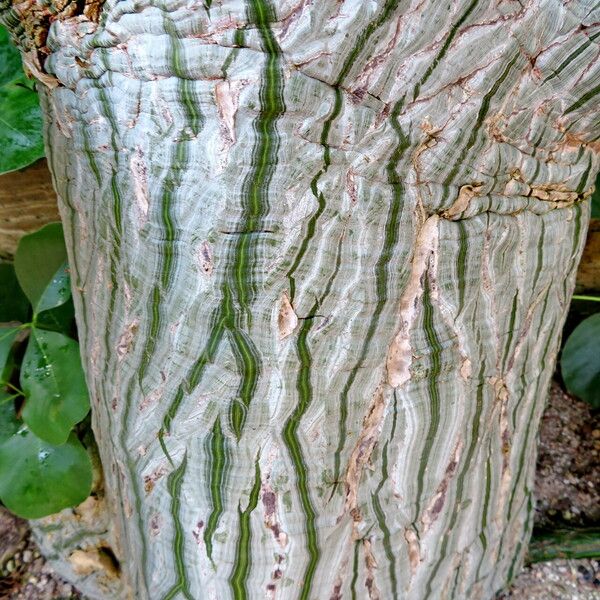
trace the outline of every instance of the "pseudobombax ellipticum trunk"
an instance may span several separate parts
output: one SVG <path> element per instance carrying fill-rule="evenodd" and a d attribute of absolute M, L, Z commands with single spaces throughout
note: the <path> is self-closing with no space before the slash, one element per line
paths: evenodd
<path fill-rule="evenodd" d="M 104 470 L 104 497 L 36 524 L 38 538 L 56 566 L 92 597 L 151 599 L 489 599 L 520 569 L 531 525 L 536 434 L 587 227 L 589 197 L 598 167 L 600 68 L 598 49 L 600 7 L 590 0 L 477 1 L 365 0 L 111 0 L 2 2 L 0 10 L 39 85 L 46 121 L 46 145 L 68 243 L 82 354 L 93 406 L 93 425 Z M 121 573 L 107 568 L 97 547 L 111 548 L 120 561 Z"/>

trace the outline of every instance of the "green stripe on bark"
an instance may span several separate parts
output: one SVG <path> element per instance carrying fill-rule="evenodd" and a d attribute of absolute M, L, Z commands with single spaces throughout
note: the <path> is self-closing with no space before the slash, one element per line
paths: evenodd
<path fill-rule="evenodd" d="M 296 385 L 299 397 L 299 401 L 286 423 L 283 430 L 283 438 L 295 469 L 297 488 L 305 520 L 307 545 L 309 560 L 305 570 L 299 600 L 307 600 L 310 596 L 312 583 L 320 555 L 315 522 L 316 514 L 310 496 L 308 481 L 308 469 L 304 459 L 301 445 L 298 438 L 297 431 L 301 421 L 312 401 L 313 393 L 311 380 L 312 364 L 312 358 L 308 345 L 307 338 L 315 322 L 315 319 L 305 319 L 297 338 L 297 352 L 300 365 Z M 335 267 L 329 278 L 322 296 L 317 298 L 308 314 L 314 314 L 328 296 L 339 270 L 341 262 L 343 235 L 341 235 L 338 245 Z"/>
<path fill-rule="evenodd" d="M 324 123 L 320 138 L 320 144 L 323 148 L 323 166 L 312 179 L 310 185 L 311 191 L 318 203 L 318 207 L 309 220 L 306 229 L 306 233 L 298 251 L 287 274 L 290 286 L 290 298 L 293 303 L 295 295 L 295 272 L 299 267 L 308 249 L 310 242 L 314 236 L 317 222 L 326 208 L 326 202 L 323 193 L 318 190 L 318 183 L 322 176 L 326 174 L 331 163 L 329 137 L 332 125 L 342 111 L 342 85 L 351 68 L 370 37 L 387 20 L 391 13 L 399 4 L 399 0 L 388 0 L 379 16 L 368 25 L 359 35 L 357 41 L 346 58 L 333 86 L 335 95 L 333 108 Z"/>
<path fill-rule="evenodd" d="M 563 114 L 566 115 L 571 113 L 585 105 L 589 101 L 597 95 L 600 91 L 600 84 L 584 94 L 577 100 L 567 108 Z"/>
<path fill-rule="evenodd" d="M 395 558 L 391 543 L 390 531 L 386 523 L 386 517 L 381 505 L 379 494 L 388 477 L 387 463 L 388 461 L 388 448 L 389 442 L 385 443 L 383 450 L 382 469 L 381 480 L 372 496 L 373 509 L 377 520 L 378 525 L 383 535 L 383 544 L 384 550 L 388 564 L 388 570 L 392 591 L 392 598 L 397 599 L 398 597 Z"/>
<path fill-rule="evenodd" d="M 436 56 L 419 81 L 415 86 L 413 93 L 413 102 L 416 100 L 420 92 L 421 87 L 429 78 L 445 55 L 460 28 L 472 12 L 478 3 L 478 0 L 473 0 L 455 24 L 451 28 L 440 51 Z"/>
<path fill-rule="evenodd" d="M 417 475 L 416 510 L 416 519 L 420 515 L 421 509 L 425 474 L 440 422 L 440 402 L 438 384 L 438 379 L 441 372 L 441 356 L 442 350 L 435 327 L 433 309 L 428 272 L 426 271 L 424 278 L 422 302 L 423 308 L 423 327 L 429 347 L 431 364 L 427 379 L 427 384 L 430 414 L 430 420 L 425 439 L 424 448 L 419 463 Z"/>
<path fill-rule="evenodd" d="M 377 330 L 382 312 L 388 299 L 389 264 L 393 257 L 399 238 L 399 226 L 403 203 L 403 196 L 404 188 L 400 177 L 396 169 L 404 153 L 410 145 L 409 139 L 402 131 L 398 119 L 404 103 L 403 99 L 396 103 L 390 116 L 390 120 L 398 141 L 391 155 L 386 167 L 387 181 L 392 190 L 392 200 L 386 221 L 384 233 L 383 247 L 375 267 L 375 284 L 377 300 L 361 349 L 358 359 L 353 367 L 341 393 L 339 403 L 340 410 L 338 443 L 334 457 L 334 481 L 338 482 L 340 478 L 341 464 L 341 454 L 344 448 L 347 437 L 348 397 L 357 375 L 365 360 L 374 335 Z M 335 491 L 335 486 L 332 495 Z"/>
<path fill-rule="evenodd" d="M 232 591 L 235 600 L 246 600 L 248 596 L 247 582 L 251 565 L 251 555 L 250 551 L 251 537 L 250 518 L 251 514 L 255 509 L 258 502 L 261 480 L 259 462 L 257 457 L 255 464 L 255 480 L 249 498 L 247 507 L 243 512 L 238 505 L 239 525 L 240 534 L 237 541 L 234 567 L 229 581 Z"/>
<path fill-rule="evenodd" d="M 516 54 L 506 66 L 492 87 L 483 97 L 481 103 L 475 122 L 466 144 L 461 151 L 459 156 L 455 162 L 453 168 L 443 182 L 444 186 L 449 186 L 454 180 L 459 170 L 463 165 L 468 153 L 474 146 L 479 132 L 484 120 L 488 114 L 491 100 L 495 96 L 503 82 L 505 81 L 520 55 Z"/>
<path fill-rule="evenodd" d="M 589 36 L 589 38 L 572 52 L 566 58 L 556 69 L 552 69 L 552 74 L 545 78 L 541 85 L 546 83 L 552 79 L 556 77 L 570 64 L 587 48 L 591 45 L 592 42 L 600 36 L 600 32 L 597 32 L 596 34 Z"/>
<path fill-rule="evenodd" d="M 435 565 L 427 582 L 424 597 L 430 597 L 432 593 L 432 588 L 434 580 L 442 563 L 446 560 L 448 544 L 453 533 L 460 512 L 462 508 L 465 476 L 472 472 L 471 467 L 472 460 L 480 446 L 479 433 L 483 408 L 483 389 L 486 384 L 485 379 L 485 362 L 481 361 L 480 369 L 478 379 L 479 383 L 477 389 L 475 410 L 472 422 L 469 448 L 456 482 L 456 497 L 453 508 L 452 515 L 448 524 L 444 529 L 439 557 Z"/>
<path fill-rule="evenodd" d="M 206 454 L 210 461 L 209 480 L 210 492 L 212 509 L 208 519 L 204 533 L 204 541 L 208 558 L 212 561 L 212 542 L 213 536 L 219 524 L 219 521 L 223 513 L 223 498 L 226 487 L 227 476 L 229 468 L 229 461 L 227 455 L 227 441 L 222 431 L 219 417 L 218 415 L 206 445 Z"/>
<path fill-rule="evenodd" d="M 233 349 L 241 378 L 238 397 L 230 403 L 230 425 L 237 438 L 241 437 L 248 409 L 254 394 L 261 369 L 260 356 L 248 334 L 242 330 L 244 318 L 250 322 L 249 305 L 253 299 L 255 288 L 252 272 L 256 254 L 258 235 L 264 227 L 263 221 L 269 210 L 268 195 L 270 183 L 276 168 L 279 142 L 276 126 L 277 121 L 285 109 L 283 98 L 283 82 L 280 51 L 269 25 L 274 18 L 270 5 L 264 0 L 251 0 L 249 8 L 251 19 L 257 26 L 267 55 L 265 70 L 259 93 L 260 103 L 260 112 L 254 123 L 257 140 L 253 152 L 252 168 L 242 186 L 242 215 L 239 229 L 235 231 L 236 242 L 224 261 L 229 267 L 222 289 L 222 301 L 215 317 L 208 343 L 204 348 L 186 380 L 179 388 L 165 415 L 162 429 L 167 432 L 184 398 L 185 393 L 189 393 L 200 383 L 206 364 L 212 360 L 221 342 L 225 328 L 230 332 L 229 340 Z"/>
<path fill-rule="evenodd" d="M 171 497 L 171 515 L 173 519 L 175 531 L 173 541 L 173 554 L 175 561 L 176 581 L 173 587 L 164 595 L 163 600 L 170 600 L 180 594 L 184 596 L 187 600 L 194 600 L 190 592 L 189 583 L 186 567 L 185 552 L 185 537 L 180 518 L 181 498 L 180 498 L 183 479 L 187 465 L 187 455 L 185 455 L 179 467 L 169 475 L 167 483 L 167 488 Z"/>

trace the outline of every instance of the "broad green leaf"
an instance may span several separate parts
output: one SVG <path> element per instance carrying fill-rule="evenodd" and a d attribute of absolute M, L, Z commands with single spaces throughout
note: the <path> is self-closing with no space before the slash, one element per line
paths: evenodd
<path fill-rule="evenodd" d="M 36 326 L 42 329 L 60 332 L 70 336 L 75 331 L 74 322 L 75 317 L 72 297 L 67 302 L 55 308 L 40 313 L 36 321 Z"/>
<path fill-rule="evenodd" d="M 33 87 L 33 83 L 24 76 L 22 76 L 0 86 L 0 149 L 0 173 L 12 171 L 27 166 L 45 155 L 42 134 L 42 118 L 37 94 Z"/>
<path fill-rule="evenodd" d="M 594 218 L 600 218 L 600 173 L 597 177 L 595 184 L 595 190 L 592 196 L 591 201 L 592 206 L 591 217 Z"/>
<path fill-rule="evenodd" d="M 563 379 L 569 391 L 589 403 L 596 408 L 600 408 L 600 313 L 591 316 L 580 323 L 570 335 L 564 347 L 561 358 L 561 368 Z"/>
<path fill-rule="evenodd" d="M 73 426 L 84 418 L 89 410 L 89 398 L 79 355 L 79 346 L 75 341 L 60 333 L 33 329 L 22 363 L 20 378 L 21 387 L 26 397 L 22 415 L 25 422 L 36 435 L 49 443 L 58 445 L 65 442 Z"/>
<path fill-rule="evenodd" d="M 15 434 L 21 425 L 21 423 L 17 420 L 15 412 L 14 403 L 9 401 L 7 402 L 2 402 L 0 398 L 0 446 L 13 435 Z"/>
<path fill-rule="evenodd" d="M 14 261 L 16 274 L 21 287 L 29 299 L 36 315 L 43 311 L 56 307 L 66 302 L 71 296 L 68 272 L 66 268 L 67 256 L 61 223 L 52 223 L 31 234 L 25 236 L 21 239 L 16 252 Z"/>
<path fill-rule="evenodd" d="M 0 26 L 0 86 L 1 86 L 23 75 L 22 65 L 20 55 L 18 51 L 11 42 L 8 32 L 4 27 Z"/>
<path fill-rule="evenodd" d="M 8 387 L 8 382 L 11 382 L 12 376 L 17 366 L 15 355 L 19 350 L 17 344 L 17 348 L 13 345 L 9 350 L 8 357 L 5 361 L 3 369 L 0 372 L 0 390 L 4 386 Z M 13 389 L 10 393 L 14 393 L 16 391 Z M 0 403 L 2 400 L 0 397 Z"/>
<path fill-rule="evenodd" d="M 29 301 L 21 289 L 17 279 L 13 265 L 8 263 L 0 263 L 0 322 L 18 321 L 23 322 L 27 320 L 29 313 Z"/>
<path fill-rule="evenodd" d="M 69 300 L 71 296 L 70 283 L 70 279 L 67 262 L 65 261 L 56 272 L 45 289 L 36 307 L 36 314 L 61 306 Z"/>
<path fill-rule="evenodd" d="M 0 374 L 2 376 L 9 356 L 12 345 L 20 329 L 17 327 L 8 327 L 0 326 Z"/>
<path fill-rule="evenodd" d="M 9 510 L 23 518 L 34 519 L 58 512 L 65 508 L 77 505 L 90 495 L 92 481 L 92 469 L 88 454 L 76 436 L 72 433 L 64 445 L 56 446 L 47 443 L 37 437 L 25 427 L 21 427 L 16 434 L 0 445 L 0 498 Z"/>

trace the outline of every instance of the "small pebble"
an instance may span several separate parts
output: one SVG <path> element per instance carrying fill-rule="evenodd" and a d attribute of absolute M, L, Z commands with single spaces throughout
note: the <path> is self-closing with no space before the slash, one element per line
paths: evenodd
<path fill-rule="evenodd" d="M 30 563 L 32 561 L 33 557 L 33 552 L 30 550 L 25 550 L 22 555 L 22 558 L 23 562 L 28 563 Z"/>

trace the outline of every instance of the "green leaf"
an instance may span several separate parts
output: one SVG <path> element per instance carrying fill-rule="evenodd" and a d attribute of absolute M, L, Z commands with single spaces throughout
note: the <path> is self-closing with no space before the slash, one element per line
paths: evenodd
<path fill-rule="evenodd" d="M 18 327 L 10 327 L 0 326 L 0 375 L 3 374 L 10 352 L 12 346 L 17 335 L 20 330 Z"/>
<path fill-rule="evenodd" d="M 20 55 L 18 51 L 11 42 L 8 32 L 4 27 L 0 26 L 0 86 L 10 82 L 23 75 L 23 70 Z"/>
<path fill-rule="evenodd" d="M 55 273 L 42 295 L 35 310 L 36 314 L 61 306 L 69 300 L 71 296 L 70 283 L 70 277 L 66 260 Z"/>
<path fill-rule="evenodd" d="M 65 442 L 73 426 L 84 418 L 89 410 L 89 398 L 81 363 L 78 343 L 60 333 L 33 329 L 23 360 L 20 377 L 21 386 L 26 397 L 22 415 L 25 422 L 36 435 L 49 443 L 58 445 Z"/>
<path fill-rule="evenodd" d="M 18 321 L 22 322 L 26 322 L 29 312 L 29 302 L 27 298 L 24 294 L 18 282 L 13 265 L 8 263 L 0 263 L 0 322 Z"/>
<path fill-rule="evenodd" d="M 0 402 L 0 446 L 13 435 L 14 435 L 22 424 L 17 419 L 13 402 Z"/>
<path fill-rule="evenodd" d="M 65 444 L 58 446 L 51 445 L 40 439 L 24 426 L 18 432 L 0 446 L 0 497 L 8 509 L 23 518 L 34 519 L 58 512 L 65 508 L 77 505 L 90 495 L 92 481 L 92 469 L 88 454 L 76 436 L 72 432 Z"/>
<path fill-rule="evenodd" d="M 61 223 L 52 223 L 31 234 L 21 237 L 14 260 L 16 274 L 21 287 L 29 299 L 36 315 L 43 311 L 57 307 L 66 302 L 71 296 L 69 277 L 66 264 L 67 256 Z"/>
<path fill-rule="evenodd" d="M 581 322 L 570 335 L 563 349 L 561 359 L 561 367 L 563 379 L 569 391 L 589 403 L 595 408 L 600 408 L 600 313 L 597 313 Z"/>
<path fill-rule="evenodd" d="M 67 302 L 55 308 L 43 312 L 37 317 L 36 326 L 42 329 L 60 332 L 70 336 L 74 331 L 74 320 L 75 318 L 72 297 Z"/>
<path fill-rule="evenodd" d="M 592 206 L 591 217 L 594 218 L 600 218 L 600 173 L 596 179 L 595 186 L 595 190 L 592 196 L 591 201 Z"/>
<path fill-rule="evenodd" d="M 42 134 L 42 118 L 37 94 L 33 88 L 33 84 L 24 75 L 0 86 L 0 147 L 2 151 L 0 155 L 0 173 L 12 171 L 27 166 L 45 155 Z"/>

